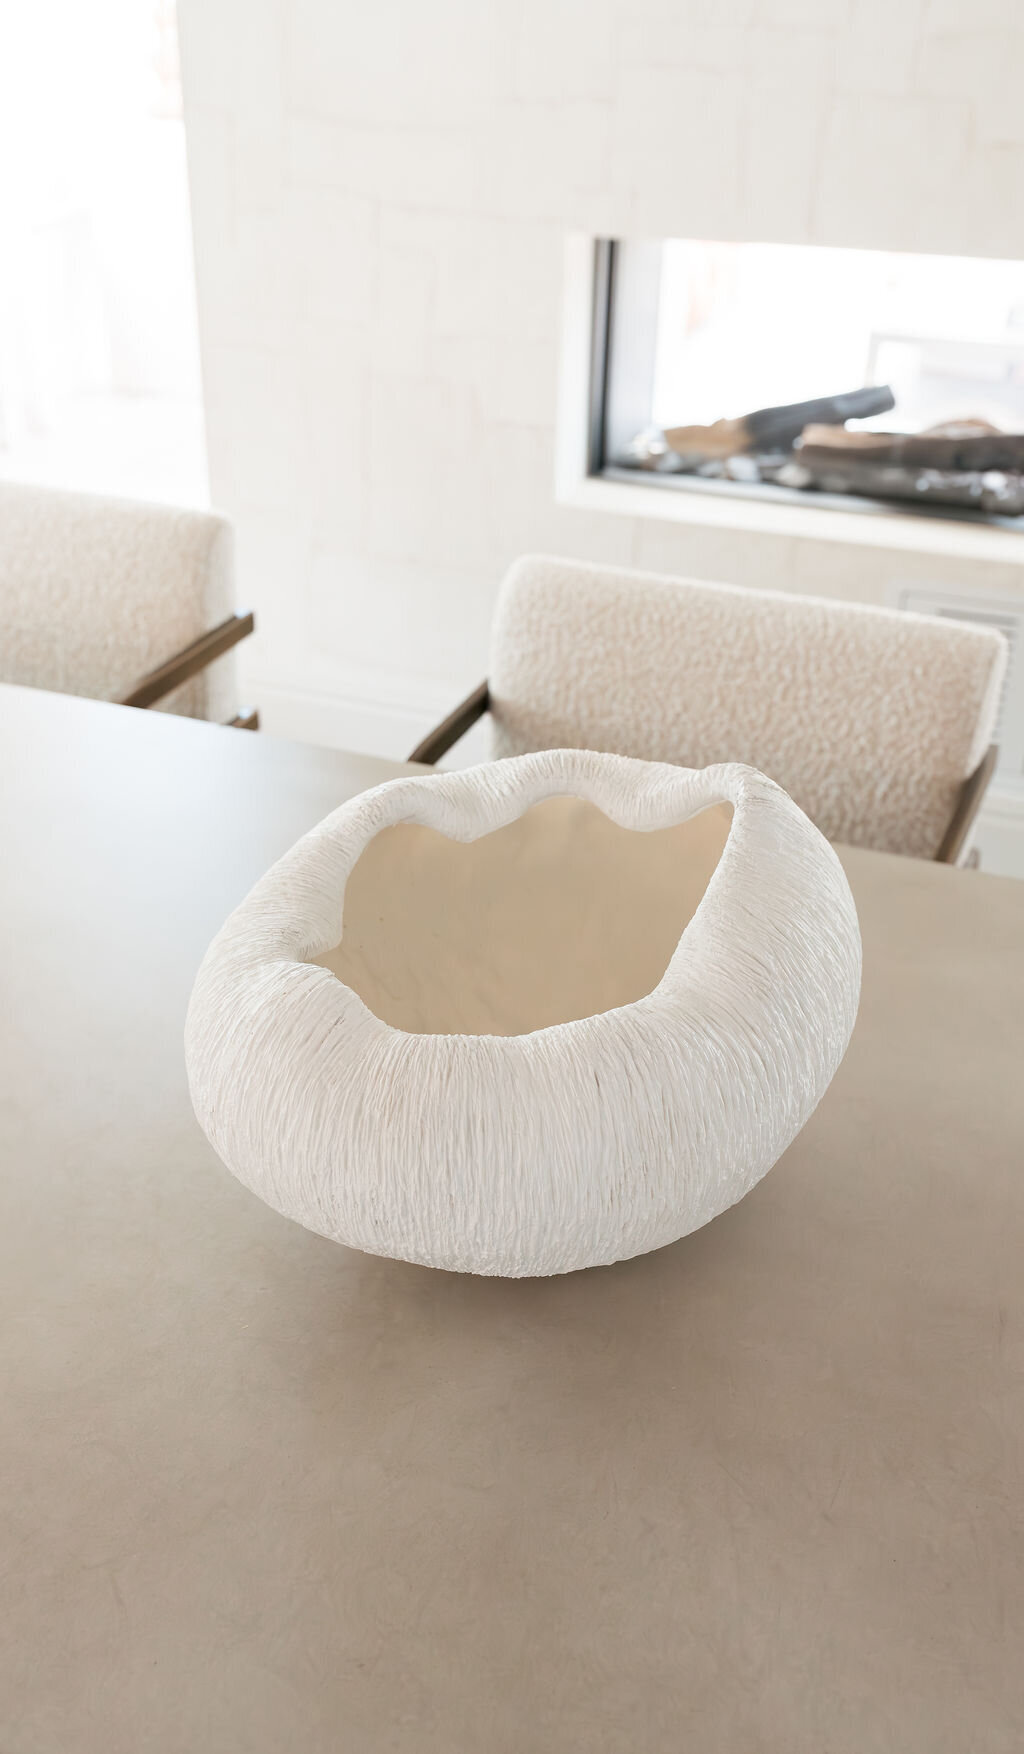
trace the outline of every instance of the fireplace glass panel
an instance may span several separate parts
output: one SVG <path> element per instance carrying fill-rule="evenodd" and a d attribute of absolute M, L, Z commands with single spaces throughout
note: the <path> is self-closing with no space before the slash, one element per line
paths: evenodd
<path fill-rule="evenodd" d="M 599 245 L 593 467 L 603 473 L 645 470 L 679 487 L 835 498 L 953 515 L 1018 520 L 1024 513 L 1024 262 L 693 239 Z"/>

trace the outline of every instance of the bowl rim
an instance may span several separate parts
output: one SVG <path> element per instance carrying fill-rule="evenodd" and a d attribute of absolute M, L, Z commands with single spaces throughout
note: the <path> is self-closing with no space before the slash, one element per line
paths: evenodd
<path fill-rule="evenodd" d="M 399 777 L 348 800 L 296 843 L 238 906 L 227 925 L 255 920 L 263 894 L 278 893 L 282 879 L 299 878 L 307 882 L 318 865 L 332 867 L 326 885 L 321 881 L 319 898 L 327 912 L 337 907 L 337 930 L 301 939 L 294 926 L 279 928 L 276 945 L 267 944 L 251 962 L 292 965 L 326 994 L 328 984 L 365 1030 L 397 1042 L 438 1042 L 454 1053 L 473 1044 L 499 1044 L 506 1054 L 542 1039 L 568 1047 L 597 1028 L 617 1026 L 625 1016 L 650 1014 L 672 1001 L 693 978 L 699 951 L 727 952 L 718 925 L 730 895 L 756 871 L 762 881 L 772 868 L 804 866 L 808 850 L 833 861 L 846 883 L 833 848 L 781 787 L 757 769 L 734 762 L 693 769 L 588 750 L 560 749 L 489 761 L 464 769 Z M 345 885 L 359 857 L 377 834 L 402 822 L 430 827 L 455 841 L 471 842 L 520 818 L 535 804 L 557 796 L 576 797 L 592 803 L 620 827 L 642 831 L 680 825 L 715 804 L 731 804 L 732 817 L 722 850 L 697 907 L 685 924 L 661 979 L 649 992 L 621 1006 L 510 1035 L 406 1030 L 379 1017 L 334 971 L 311 960 L 342 943 Z M 789 825 L 789 834 L 762 834 L 766 823 Z"/>

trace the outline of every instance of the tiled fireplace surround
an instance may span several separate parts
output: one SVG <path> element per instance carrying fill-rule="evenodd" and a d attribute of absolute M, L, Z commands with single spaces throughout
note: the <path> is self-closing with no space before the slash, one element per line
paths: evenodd
<path fill-rule="evenodd" d="M 246 680 L 270 731 L 398 755 L 483 672 L 494 589 L 511 557 L 540 549 L 709 578 L 886 602 L 908 585 L 985 596 L 1024 596 L 1024 539 L 943 546 L 903 536 L 858 540 L 819 510 L 798 526 L 751 527 L 664 514 L 657 491 L 579 483 L 573 361 L 585 315 L 572 236 L 701 236 L 1024 257 L 1023 7 L 1009 0 L 703 0 L 382 0 L 358 9 L 327 0 L 179 0 L 212 491 L 238 524 L 241 588 L 260 616 Z M 1003 790 L 994 793 L 984 826 L 995 867 L 1024 869 L 1024 806 Z"/>

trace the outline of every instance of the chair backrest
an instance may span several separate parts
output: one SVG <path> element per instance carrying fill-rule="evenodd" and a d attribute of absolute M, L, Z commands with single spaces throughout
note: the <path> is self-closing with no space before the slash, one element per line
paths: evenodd
<path fill-rule="evenodd" d="M 116 700 L 144 676 L 232 613 L 234 602 L 231 524 L 211 513 L 0 482 L 0 681 Z M 162 708 L 213 718 L 226 717 L 236 706 L 231 654 L 160 702 Z"/>
<path fill-rule="evenodd" d="M 733 759 L 759 768 L 782 785 L 831 840 L 933 858 L 964 783 L 991 741 L 1006 658 L 1006 641 L 992 630 L 876 607 L 664 577 L 543 557 L 527 557 L 514 564 L 503 584 L 494 624 L 489 679 L 496 756 L 554 747 L 584 747 L 696 767 Z"/>

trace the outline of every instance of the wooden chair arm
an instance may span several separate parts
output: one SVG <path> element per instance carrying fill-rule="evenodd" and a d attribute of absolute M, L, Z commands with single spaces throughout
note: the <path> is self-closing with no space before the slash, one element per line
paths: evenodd
<path fill-rule="evenodd" d="M 121 697 L 120 704 L 146 709 L 201 671 L 254 630 L 254 615 L 250 612 L 234 615 L 190 644 L 166 662 L 142 678 L 129 693 Z"/>
<path fill-rule="evenodd" d="M 964 781 L 952 816 L 935 856 L 935 862 L 955 864 L 964 845 L 997 763 L 998 747 L 992 744 L 973 773 Z"/>
<path fill-rule="evenodd" d="M 486 679 L 418 744 L 409 757 L 410 762 L 434 765 L 489 709 L 489 688 Z"/>

